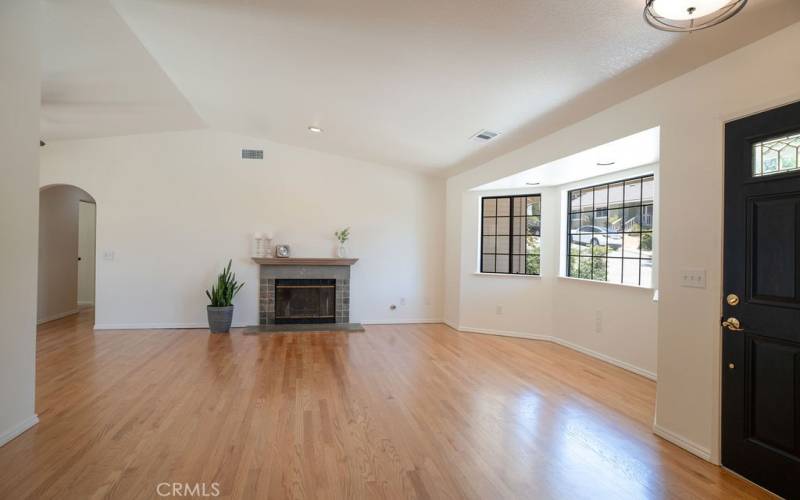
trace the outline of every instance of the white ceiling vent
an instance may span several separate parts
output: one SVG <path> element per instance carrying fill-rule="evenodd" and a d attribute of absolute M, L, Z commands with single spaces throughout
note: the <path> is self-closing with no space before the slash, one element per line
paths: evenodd
<path fill-rule="evenodd" d="M 241 154 L 242 159 L 259 159 L 259 160 L 263 159 L 263 150 L 247 149 L 242 149 Z"/>
<path fill-rule="evenodd" d="M 496 138 L 501 133 L 487 130 L 484 129 L 479 131 L 470 138 L 470 140 L 477 142 L 483 143 L 488 142 Z"/>

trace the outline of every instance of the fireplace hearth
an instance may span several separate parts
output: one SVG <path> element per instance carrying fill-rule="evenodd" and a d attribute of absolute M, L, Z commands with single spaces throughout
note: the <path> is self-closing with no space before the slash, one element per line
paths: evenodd
<path fill-rule="evenodd" d="M 335 323 L 336 319 L 336 279 L 276 279 L 275 284 L 275 324 L 302 324 Z"/>

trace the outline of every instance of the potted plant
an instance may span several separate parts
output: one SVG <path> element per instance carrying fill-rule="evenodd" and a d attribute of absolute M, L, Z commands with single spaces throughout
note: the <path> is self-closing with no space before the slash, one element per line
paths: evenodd
<path fill-rule="evenodd" d="M 232 322 L 234 307 L 232 303 L 234 297 L 244 285 L 244 283 L 237 283 L 235 273 L 231 273 L 232 259 L 219 275 L 217 281 L 216 285 L 212 285 L 211 291 L 206 290 L 206 294 L 211 302 L 207 307 L 209 328 L 212 333 L 225 333 L 229 332 Z"/>
<path fill-rule="evenodd" d="M 343 258 L 347 257 L 347 252 L 346 243 L 350 236 L 350 226 L 343 229 L 335 232 L 335 236 L 339 242 L 337 253 L 338 257 Z"/>

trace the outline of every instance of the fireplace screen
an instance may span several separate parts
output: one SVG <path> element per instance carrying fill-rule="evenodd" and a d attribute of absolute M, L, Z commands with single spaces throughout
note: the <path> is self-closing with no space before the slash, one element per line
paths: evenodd
<path fill-rule="evenodd" d="M 322 323 L 335 323 L 336 315 L 335 307 L 336 301 L 336 279 L 278 279 L 275 283 L 275 324 Z"/>

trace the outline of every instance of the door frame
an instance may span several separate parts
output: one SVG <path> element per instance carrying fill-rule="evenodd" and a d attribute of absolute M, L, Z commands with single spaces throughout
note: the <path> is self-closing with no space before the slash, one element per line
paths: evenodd
<path fill-rule="evenodd" d="M 716 317 L 721 319 L 724 313 L 723 302 L 725 298 L 724 280 L 725 250 L 725 216 L 726 196 L 725 192 L 726 166 L 725 156 L 726 140 L 725 129 L 728 123 L 794 104 L 800 103 L 800 92 L 786 96 L 766 100 L 756 105 L 748 106 L 732 113 L 721 115 L 718 129 L 721 139 L 719 146 L 722 164 L 720 173 L 721 207 L 719 254 L 719 294 L 717 302 Z M 722 465 L 722 421 L 723 417 L 722 406 L 722 372 L 724 364 L 722 340 L 723 336 L 722 328 L 718 322 L 715 326 L 715 334 L 713 338 L 714 360 L 713 380 L 715 388 L 712 409 L 714 413 L 712 420 L 713 426 L 710 462 L 721 467 L 726 471 L 774 495 L 768 490 Z"/>
<path fill-rule="evenodd" d="M 94 206 L 94 211 L 93 232 L 92 239 L 94 246 L 92 253 L 93 260 L 91 264 L 92 270 L 92 295 L 91 306 L 95 308 L 97 295 L 96 291 L 97 275 L 97 204 L 93 197 L 91 200 L 79 199 L 79 214 L 78 218 L 79 226 L 79 258 L 80 256 L 80 224 L 81 220 L 80 215 L 80 209 L 81 203 L 89 204 Z M 80 300 L 80 292 L 78 298 L 78 304 L 79 310 L 83 304 Z M 79 267 L 78 284 L 80 287 L 80 269 Z"/>
<path fill-rule="evenodd" d="M 91 203 L 95 205 L 94 250 L 95 255 L 94 264 L 94 310 L 96 315 L 97 307 L 97 287 L 99 266 L 98 265 L 98 235 L 100 234 L 99 227 L 100 219 L 99 214 L 100 204 L 94 194 L 87 189 L 79 185 L 72 182 L 58 182 L 42 183 L 40 178 L 40 184 L 38 191 L 39 195 L 48 189 L 60 187 L 69 187 L 78 189 L 88 195 L 88 199 L 81 197 L 80 202 Z M 42 242 L 37 242 L 37 252 Z M 78 207 L 76 207 L 76 218 L 78 218 Z M 41 201 L 37 200 L 37 210 Z M 37 301 L 39 291 L 37 289 Z M 75 303 L 79 310 L 79 304 Z"/>

